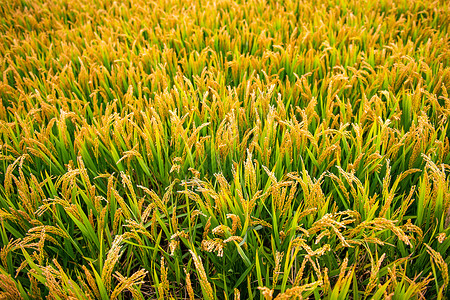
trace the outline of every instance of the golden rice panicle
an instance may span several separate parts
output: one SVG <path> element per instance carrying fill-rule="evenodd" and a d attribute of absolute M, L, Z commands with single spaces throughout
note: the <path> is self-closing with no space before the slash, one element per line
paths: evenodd
<path fill-rule="evenodd" d="M 161 283 L 160 283 L 163 292 L 162 295 L 166 295 L 169 296 L 169 284 L 167 276 L 168 276 L 168 271 L 165 265 L 165 261 L 164 257 L 161 257 L 161 264 L 160 262 L 161 268 Z"/>
<path fill-rule="evenodd" d="M 49 291 L 50 299 L 66 299 L 68 295 L 66 293 L 63 286 L 62 285 L 61 278 L 61 274 L 51 266 L 41 267 L 42 273 L 45 277 L 46 281 L 46 286 L 48 287 Z"/>
<path fill-rule="evenodd" d="M 87 267 L 83 265 L 82 268 L 85 274 L 87 282 L 90 288 L 93 292 L 96 298 L 99 299 L 100 299 L 100 292 L 98 288 L 97 284 L 92 274 L 87 268 Z"/>
<path fill-rule="evenodd" d="M 37 278 L 33 276 L 31 272 L 27 274 L 27 275 L 30 281 L 31 289 L 31 291 L 30 296 L 35 299 L 38 299 L 40 296 L 41 298 L 41 290 L 39 287 L 39 282 Z"/>
<path fill-rule="evenodd" d="M 386 256 L 386 253 L 383 253 L 383 254 L 376 263 L 372 259 L 371 266 L 371 273 L 368 284 L 365 291 L 365 295 L 369 295 L 372 290 L 377 286 L 377 280 L 378 278 L 381 265 Z"/>
<path fill-rule="evenodd" d="M 276 251 L 275 256 L 275 264 L 273 274 L 273 287 L 276 287 L 278 279 L 280 272 L 281 265 L 283 258 L 284 254 L 285 253 Z"/>
<path fill-rule="evenodd" d="M 232 222 L 231 235 L 234 235 L 239 227 L 240 230 L 241 228 L 242 230 L 242 226 L 240 218 L 237 215 L 233 214 L 227 214 L 226 217 L 232 219 Z"/>
<path fill-rule="evenodd" d="M 15 250 L 20 247 L 19 246 L 21 241 L 20 239 L 14 239 L 16 240 L 11 239 L 8 243 L 1 248 L 0 253 L 0 258 L 4 268 L 7 269 L 8 269 L 8 264 L 7 257 L 10 252 Z"/>
<path fill-rule="evenodd" d="M 121 236 L 116 236 L 107 255 L 106 261 L 105 261 L 101 275 L 101 278 L 104 284 L 107 291 L 111 291 L 112 286 L 112 282 L 111 281 L 114 268 L 116 265 L 119 259 L 122 254 L 122 247 L 121 245 L 123 241 L 123 237 Z"/>
<path fill-rule="evenodd" d="M 447 238 L 447 237 L 445 232 L 441 233 L 438 235 L 438 242 L 442 244 Z"/>
<path fill-rule="evenodd" d="M 245 180 L 245 185 L 249 187 L 252 192 L 256 192 L 257 188 L 257 178 L 255 168 L 253 164 L 252 157 L 252 153 L 247 148 L 247 159 L 244 166 Z"/>
<path fill-rule="evenodd" d="M 409 160 L 409 164 L 408 167 L 409 169 L 413 168 L 414 165 L 421 152 L 421 147 L 419 142 L 417 141 L 414 146 L 412 152 L 411 156 Z"/>
<path fill-rule="evenodd" d="M 319 286 L 323 285 L 323 283 L 320 279 L 319 281 L 317 281 L 300 286 L 296 286 L 286 290 L 285 292 L 278 295 L 275 299 L 278 300 L 287 299 L 285 300 L 292 299 L 303 299 L 303 292 L 311 291 L 315 289 Z"/>
<path fill-rule="evenodd" d="M 192 284 L 190 277 L 190 273 L 186 271 L 185 267 L 184 270 L 184 271 L 186 275 L 186 288 L 189 298 L 189 300 L 194 300 L 195 298 L 195 294 L 193 289 Z"/>
<path fill-rule="evenodd" d="M 189 250 L 192 256 L 199 278 L 201 287 L 205 294 L 204 297 L 211 300 L 215 298 L 214 297 L 212 286 L 208 280 L 203 264 L 200 257 L 195 253 L 191 250 Z"/>
<path fill-rule="evenodd" d="M 214 238 L 216 239 L 204 240 L 203 239 L 201 245 L 203 250 L 207 252 L 217 252 L 217 256 L 219 257 L 223 257 L 224 241 L 218 238 Z"/>
<path fill-rule="evenodd" d="M 236 287 L 234 290 L 234 300 L 240 300 L 240 292 Z"/>
<path fill-rule="evenodd" d="M 211 215 L 208 219 L 204 228 L 203 237 L 204 240 L 208 238 L 207 237 L 210 231 L 211 223 L 211 217 L 212 219 Z"/>
<path fill-rule="evenodd" d="M 107 196 L 106 200 L 109 202 L 111 201 L 111 197 L 112 193 L 114 190 L 114 184 L 115 176 L 114 178 L 113 174 L 110 174 L 107 181 Z"/>
<path fill-rule="evenodd" d="M 179 248 L 180 242 L 181 241 L 177 240 L 172 239 L 171 241 L 170 239 L 169 246 L 169 252 L 172 257 L 174 255 L 176 250 Z"/>
<path fill-rule="evenodd" d="M 259 225 L 272 229 L 272 225 L 268 222 L 254 217 L 252 215 L 250 223 L 252 226 L 257 225 Z"/>
<path fill-rule="evenodd" d="M 324 294 L 328 294 L 331 288 L 331 284 L 330 282 L 328 272 L 329 274 L 328 268 L 325 267 L 323 273 L 323 284 Z"/>
<path fill-rule="evenodd" d="M 295 183 L 292 185 L 291 186 L 288 197 L 286 202 L 285 202 L 282 214 L 284 215 L 284 214 L 287 210 L 291 208 L 292 204 L 293 201 L 296 195 L 297 189 L 298 184 L 296 183 Z"/>
<path fill-rule="evenodd" d="M 146 223 L 151 214 L 153 210 L 154 209 L 156 208 L 156 204 L 154 203 L 150 203 L 145 209 L 143 213 L 141 215 L 142 222 Z"/>
<path fill-rule="evenodd" d="M 339 282 L 342 281 L 345 275 L 345 273 L 347 269 L 348 261 L 348 257 L 346 257 L 343 261 L 342 265 L 341 266 L 338 280 Z"/>
<path fill-rule="evenodd" d="M 3 292 L 0 293 L 0 296 L 4 299 L 18 300 L 23 299 L 14 281 L 11 277 L 10 275 L 0 274 L 0 288 Z"/>
<path fill-rule="evenodd" d="M 121 293 L 125 290 L 130 291 L 133 299 L 143 299 L 138 292 L 137 286 L 145 283 L 144 279 L 148 272 L 144 268 L 134 273 L 129 277 L 124 277 L 118 272 L 115 273 L 114 276 L 119 282 L 119 283 L 115 288 L 111 294 L 110 299 L 114 300 L 118 298 Z"/>
<path fill-rule="evenodd" d="M 176 211 L 177 207 L 175 206 L 174 205 L 172 212 L 172 219 L 171 217 L 172 228 L 173 232 L 177 232 L 178 230 L 178 220 L 176 215 Z"/>
<path fill-rule="evenodd" d="M 341 242 L 342 247 L 350 247 L 350 245 L 347 241 L 345 237 L 340 230 L 341 229 L 346 229 L 346 225 L 345 222 L 340 222 L 335 220 L 333 215 L 331 214 L 325 214 L 322 218 L 315 222 L 314 222 L 312 226 L 308 231 L 309 234 L 313 234 L 324 229 L 328 227 L 332 230 Z"/>
<path fill-rule="evenodd" d="M 258 291 L 259 289 L 260 291 L 263 296 L 265 300 L 271 300 L 273 299 L 273 295 L 274 291 L 273 289 L 270 289 L 266 287 L 258 287 Z"/>
<path fill-rule="evenodd" d="M 217 236 L 221 236 L 222 237 L 230 233 L 230 228 L 228 226 L 221 224 L 217 226 L 212 230 L 212 233 Z"/>
<path fill-rule="evenodd" d="M 412 225 L 411 219 L 408 219 L 405 225 L 401 226 L 401 228 L 405 233 L 406 235 L 406 232 L 415 233 L 416 235 L 417 236 L 409 235 L 408 235 L 410 239 L 415 241 L 418 243 L 422 243 L 424 235 L 424 234 L 421 228 L 413 224 Z"/>
<path fill-rule="evenodd" d="M 157 213 L 155 209 L 153 212 L 153 214 L 151 220 L 151 225 L 150 232 L 153 237 L 156 237 L 157 221 Z"/>
<path fill-rule="evenodd" d="M 85 183 L 89 188 L 92 186 L 90 180 L 88 173 L 83 161 L 82 156 L 78 156 L 77 159 L 78 164 L 80 172 L 82 178 L 85 182 Z"/>
<path fill-rule="evenodd" d="M 199 210 L 195 210 L 191 212 L 190 222 L 193 226 L 194 225 L 196 218 L 201 215 L 201 216 L 206 217 L 206 215 Z"/>
<path fill-rule="evenodd" d="M 104 230 L 105 225 L 107 220 L 107 215 L 108 207 L 106 206 L 101 209 L 100 214 L 98 225 L 98 227 L 96 227 L 100 230 Z"/>
<path fill-rule="evenodd" d="M 16 178 L 13 174 L 13 172 L 15 168 L 21 159 L 21 157 L 18 157 L 14 162 L 7 167 L 4 177 L 4 185 L 5 191 L 9 196 L 12 191 L 13 191 L 13 179 Z"/>
<path fill-rule="evenodd" d="M 139 185 L 138 187 L 142 189 L 144 192 L 150 196 L 153 202 L 164 214 L 168 214 L 168 209 L 164 202 L 166 197 L 165 196 L 167 193 L 163 196 L 163 199 L 160 198 L 154 191 L 147 188 Z M 168 190 L 169 192 L 170 188 L 170 186 Z"/>
<path fill-rule="evenodd" d="M 221 192 L 224 193 L 229 196 L 230 194 L 231 196 L 231 188 L 229 183 L 226 179 L 222 173 L 215 173 L 214 175 L 218 183 L 219 183 L 220 189 Z"/>
<path fill-rule="evenodd" d="M 409 207 L 414 203 L 415 199 L 413 198 L 415 190 L 416 190 L 416 185 L 412 186 L 409 193 L 405 199 L 403 200 L 403 204 L 401 208 L 399 208 L 394 212 L 393 217 L 393 218 L 398 219 L 402 219 L 406 213 Z"/>
<path fill-rule="evenodd" d="M 239 236 L 230 236 L 230 237 L 224 240 L 223 242 L 224 244 L 234 241 L 238 243 L 241 243 L 243 240 L 243 238 Z M 247 243 L 244 243 L 244 247 L 247 247 Z"/>
<path fill-rule="evenodd" d="M 117 201 L 118 202 L 122 213 L 126 219 L 130 219 L 132 214 L 126 203 L 125 199 L 120 195 L 118 191 L 114 189 L 114 196 Z"/>
<path fill-rule="evenodd" d="M 130 176 L 124 173 L 125 172 L 120 172 L 120 174 L 122 178 L 122 184 L 127 187 L 131 194 L 131 196 L 133 200 L 136 199 L 136 194 L 132 183 L 131 180 Z"/>
<path fill-rule="evenodd" d="M 306 266 L 306 263 L 309 261 L 305 258 L 304 258 L 300 267 L 300 268 L 295 276 L 295 278 L 294 282 L 292 286 L 299 286 L 303 278 L 303 274 L 305 270 Z"/>
<path fill-rule="evenodd" d="M 448 266 L 441 254 L 429 246 L 428 244 L 424 243 L 425 247 L 427 248 L 427 252 L 428 252 L 432 261 L 439 269 L 441 271 L 444 282 L 442 288 L 444 290 L 445 290 L 449 283 L 449 279 Z"/>
<path fill-rule="evenodd" d="M 180 164 L 182 160 L 182 158 L 180 157 L 175 157 L 172 161 L 172 166 L 169 172 L 170 173 L 174 172 L 174 171 L 178 173 L 179 173 L 181 169 L 181 165 Z"/>
<path fill-rule="evenodd" d="M 114 216 L 114 221 L 113 225 L 112 230 L 113 233 L 117 233 L 118 229 L 119 229 L 118 226 L 120 221 L 123 217 L 123 212 L 121 208 L 119 208 L 115 211 Z"/>

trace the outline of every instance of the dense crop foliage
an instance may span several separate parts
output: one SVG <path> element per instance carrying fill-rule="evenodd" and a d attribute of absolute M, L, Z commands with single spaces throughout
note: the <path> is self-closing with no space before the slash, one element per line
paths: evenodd
<path fill-rule="evenodd" d="M 449 296 L 450 230 L 450 6 L 447 1 L 409 0 L 230 1 L 158 0 L 4 0 L 0 6 L 0 288 L 3 299 L 117 299 L 142 298 L 211 299 L 303 299 L 442 299 Z"/>

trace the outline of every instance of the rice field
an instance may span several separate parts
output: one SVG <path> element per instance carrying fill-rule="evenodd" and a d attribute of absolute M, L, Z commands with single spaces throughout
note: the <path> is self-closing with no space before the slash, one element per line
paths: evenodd
<path fill-rule="evenodd" d="M 0 299 L 446 299 L 450 298 L 448 266 L 450 262 L 450 4 L 444 0 L 288 0 L 284 1 L 264 0 L 3 0 L 0 11 Z"/>

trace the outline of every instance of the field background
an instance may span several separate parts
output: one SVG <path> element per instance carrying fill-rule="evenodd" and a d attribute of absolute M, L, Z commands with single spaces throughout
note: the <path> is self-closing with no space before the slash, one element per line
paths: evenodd
<path fill-rule="evenodd" d="M 365 0 L 273 1 L 77 0 L 3 0 L 0 7 L 0 298 L 7 299 L 198 299 L 444 299 L 449 297 L 450 197 L 450 4 L 445 1 L 418 0 L 384 1 Z"/>

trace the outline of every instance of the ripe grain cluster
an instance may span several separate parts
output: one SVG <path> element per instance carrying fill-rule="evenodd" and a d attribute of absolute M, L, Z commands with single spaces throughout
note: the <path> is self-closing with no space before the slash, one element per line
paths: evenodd
<path fill-rule="evenodd" d="M 444 299 L 449 296 L 450 230 L 450 6 L 447 1 L 421 0 L 238 0 L 2 0 L 0 8 L 0 299 L 11 299 L 307 299 Z"/>

